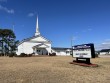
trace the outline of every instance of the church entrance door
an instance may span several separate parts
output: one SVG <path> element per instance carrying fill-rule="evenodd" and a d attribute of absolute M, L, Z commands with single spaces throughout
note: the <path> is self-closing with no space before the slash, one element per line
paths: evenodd
<path fill-rule="evenodd" d="M 48 55 L 48 51 L 44 48 L 37 48 L 37 54 L 40 55 Z"/>

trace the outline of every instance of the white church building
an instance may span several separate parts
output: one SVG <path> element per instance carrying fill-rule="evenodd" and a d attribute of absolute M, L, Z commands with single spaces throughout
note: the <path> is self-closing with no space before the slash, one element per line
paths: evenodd
<path fill-rule="evenodd" d="M 18 50 L 16 52 L 17 55 L 20 55 L 21 53 L 30 54 L 34 53 L 36 55 L 49 55 L 49 53 L 56 53 L 56 55 L 70 55 L 71 49 L 72 48 L 65 48 L 51 47 L 51 41 L 42 36 L 39 31 L 38 20 L 38 16 L 37 18 L 36 27 L 36 31 L 34 36 L 23 40 L 18 44 Z"/>

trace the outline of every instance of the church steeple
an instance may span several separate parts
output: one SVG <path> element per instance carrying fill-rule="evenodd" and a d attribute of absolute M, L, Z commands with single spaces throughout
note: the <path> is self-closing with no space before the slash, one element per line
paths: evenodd
<path fill-rule="evenodd" d="M 38 23 L 38 15 L 37 17 L 36 28 L 35 36 L 40 35 Z"/>

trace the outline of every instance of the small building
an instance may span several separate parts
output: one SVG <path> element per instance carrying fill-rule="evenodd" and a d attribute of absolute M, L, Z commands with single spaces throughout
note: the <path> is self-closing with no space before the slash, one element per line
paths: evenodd
<path fill-rule="evenodd" d="M 103 49 L 99 51 L 99 55 L 106 55 L 110 54 L 110 49 Z"/>
<path fill-rule="evenodd" d="M 72 51 L 71 52 L 71 48 L 66 48 L 56 47 L 52 47 L 52 53 L 56 53 L 56 55 L 63 56 L 70 56 Z"/>

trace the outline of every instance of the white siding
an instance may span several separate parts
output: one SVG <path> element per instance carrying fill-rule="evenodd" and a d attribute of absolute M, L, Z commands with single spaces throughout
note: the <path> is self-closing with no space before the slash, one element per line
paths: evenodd
<path fill-rule="evenodd" d="M 70 56 L 70 50 L 68 54 L 67 51 L 68 50 L 53 50 L 52 48 L 52 52 L 56 53 L 56 55 L 61 56 Z"/>
<path fill-rule="evenodd" d="M 35 46 L 42 43 L 42 42 L 40 41 L 44 41 L 43 42 L 45 45 L 42 45 L 40 46 L 42 47 L 46 47 L 44 46 L 47 45 L 49 47 L 47 48 L 46 48 L 48 52 L 52 53 L 51 52 L 51 43 L 44 43 L 45 40 L 45 42 L 49 42 L 48 41 L 41 37 L 38 37 L 34 39 L 29 40 L 31 41 L 24 42 L 18 46 L 18 52 L 17 50 L 16 54 L 19 55 L 22 53 L 30 54 L 34 52 L 33 50 L 33 46 Z M 36 43 L 34 42 L 30 42 L 33 41 L 38 41 Z M 41 43 L 37 43 L 39 40 Z"/>
<path fill-rule="evenodd" d="M 100 55 L 105 55 L 109 52 L 100 52 Z"/>

